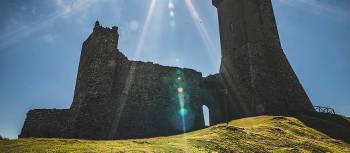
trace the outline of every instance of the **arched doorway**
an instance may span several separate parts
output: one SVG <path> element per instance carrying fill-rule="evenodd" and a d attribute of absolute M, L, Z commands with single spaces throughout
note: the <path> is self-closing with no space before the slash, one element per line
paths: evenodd
<path fill-rule="evenodd" d="M 210 126 L 210 121 L 209 112 L 209 108 L 205 105 L 203 105 L 202 108 L 203 112 L 204 124 L 206 127 Z"/>

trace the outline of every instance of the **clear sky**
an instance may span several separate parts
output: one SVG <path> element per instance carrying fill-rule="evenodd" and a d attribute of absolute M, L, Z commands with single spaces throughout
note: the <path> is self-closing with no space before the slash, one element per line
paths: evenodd
<path fill-rule="evenodd" d="M 120 34 L 119 49 L 130 59 L 155 62 L 164 65 L 177 66 L 190 68 L 203 72 L 203 77 L 218 72 L 220 61 L 220 47 L 217 16 L 216 8 L 211 5 L 211 0 L 44 0 L 1 0 L 0 5 L 0 135 L 12 138 L 16 138 L 22 127 L 27 111 L 36 108 L 69 108 L 72 101 L 82 43 L 92 31 L 94 23 L 98 18 L 103 26 L 118 26 Z M 350 116 L 350 0 L 273 0 L 275 13 L 283 48 L 290 62 L 314 105 L 329 106 L 335 108 L 338 113 Z"/>

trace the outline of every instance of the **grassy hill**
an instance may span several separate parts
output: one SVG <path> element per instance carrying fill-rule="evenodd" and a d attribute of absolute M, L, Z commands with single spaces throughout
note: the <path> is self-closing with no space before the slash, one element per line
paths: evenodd
<path fill-rule="evenodd" d="M 350 117 L 346 117 L 344 118 L 350 122 Z"/>
<path fill-rule="evenodd" d="M 25 139 L 0 141 L 0 153 L 13 153 L 68 152 L 159 152 L 235 152 L 306 152 L 337 152 L 341 153 L 350 152 L 350 145 L 344 141 L 333 139 L 326 135 L 307 126 L 301 121 L 295 118 L 290 117 L 270 116 L 259 116 L 231 121 L 229 125 L 221 124 L 204 129 L 180 135 L 165 137 L 161 137 L 146 139 L 121 140 L 111 141 L 94 141 L 70 139 Z"/>

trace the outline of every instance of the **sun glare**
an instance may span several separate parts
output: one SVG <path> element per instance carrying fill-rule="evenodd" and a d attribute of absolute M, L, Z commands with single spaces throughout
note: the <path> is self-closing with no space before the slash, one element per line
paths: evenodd
<path fill-rule="evenodd" d="M 191 0 L 184 0 L 187 7 L 190 13 L 194 23 L 206 47 L 211 58 L 211 62 L 214 64 L 214 60 L 218 55 L 215 54 L 215 48 L 207 30 L 205 26 L 201 22 L 202 20 L 194 6 Z M 146 37 L 149 32 L 151 24 L 156 24 L 151 22 L 154 15 L 156 9 L 160 9 L 156 4 L 159 0 L 151 0 L 150 3 L 149 8 L 146 14 L 145 20 L 143 25 L 136 51 L 134 52 L 133 57 L 136 60 L 138 60 L 145 46 Z M 175 82 L 177 82 L 177 94 L 178 98 L 179 106 L 178 114 L 180 115 L 182 122 L 182 127 L 183 133 L 185 133 L 188 127 L 186 127 L 186 116 L 188 116 L 190 112 L 186 107 L 185 102 L 186 104 L 185 96 L 186 94 L 183 86 L 185 83 L 183 79 L 183 74 L 179 69 L 175 78 Z M 176 26 L 175 17 L 175 4 L 173 0 L 169 0 L 168 3 L 169 19 L 169 25 L 174 32 Z M 132 64 L 128 74 L 127 83 L 125 87 L 123 92 L 127 94 L 128 93 L 133 82 L 136 69 L 137 69 L 136 64 Z M 116 119 L 113 123 L 113 127 L 110 136 L 113 136 L 115 133 L 119 123 L 120 114 L 117 114 Z M 187 145 L 187 141 L 186 134 L 184 134 L 184 141 L 185 146 L 184 150 L 186 151 L 188 150 Z M 124 106 L 127 99 L 121 99 L 122 106 Z M 180 59 L 177 58 L 175 60 L 179 67 Z"/>
<path fill-rule="evenodd" d="M 151 0 L 149 8 L 147 12 L 146 18 L 144 24 L 141 35 L 140 35 L 138 44 L 137 49 L 134 54 L 134 59 L 138 59 L 142 52 L 143 47 L 144 49 L 145 40 L 145 36 L 147 35 L 152 18 L 154 14 L 155 6 L 155 5 L 158 0 Z M 132 63 L 129 70 L 126 82 L 126 84 L 123 90 L 123 93 L 128 94 L 130 90 L 130 88 L 134 81 L 134 78 L 135 72 L 137 68 L 135 63 Z M 120 113 L 118 113 L 115 118 L 112 124 L 112 127 L 109 134 L 109 137 L 112 138 L 115 134 L 119 125 Z M 121 105 L 121 109 L 124 109 L 125 104 L 127 100 L 127 97 L 122 97 L 120 100 Z"/>
<path fill-rule="evenodd" d="M 203 23 L 203 21 L 196 8 L 195 8 L 193 3 L 192 0 L 184 0 L 187 8 L 190 13 L 190 14 L 197 29 L 205 46 L 206 46 L 208 54 L 209 54 L 210 60 L 213 65 L 215 65 L 216 58 L 217 59 L 218 59 L 220 55 L 218 53 L 209 34 L 207 29 Z"/>

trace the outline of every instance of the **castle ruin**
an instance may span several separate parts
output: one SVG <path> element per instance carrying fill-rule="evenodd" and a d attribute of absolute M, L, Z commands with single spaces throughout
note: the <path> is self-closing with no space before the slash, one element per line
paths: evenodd
<path fill-rule="evenodd" d="M 205 128 L 202 106 L 207 106 L 209 110 L 210 125 L 221 123 L 234 119 L 251 116 L 262 115 L 287 115 L 315 110 L 312 105 L 283 52 L 280 42 L 272 6 L 271 0 L 213 0 L 213 4 L 218 10 L 222 56 L 220 70 L 218 74 L 202 77 L 201 73 L 194 70 L 183 68 L 164 66 L 148 62 L 131 61 L 118 50 L 118 42 L 119 36 L 117 27 L 108 28 L 102 27 L 97 21 L 92 33 L 83 44 L 77 78 L 73 102 L 70 109 L 35 109 L 28 112 L 23 128 L 19 137 L 41 137 L 99 139 L 119 139 L 140 138 L 172 135 Z"/>

